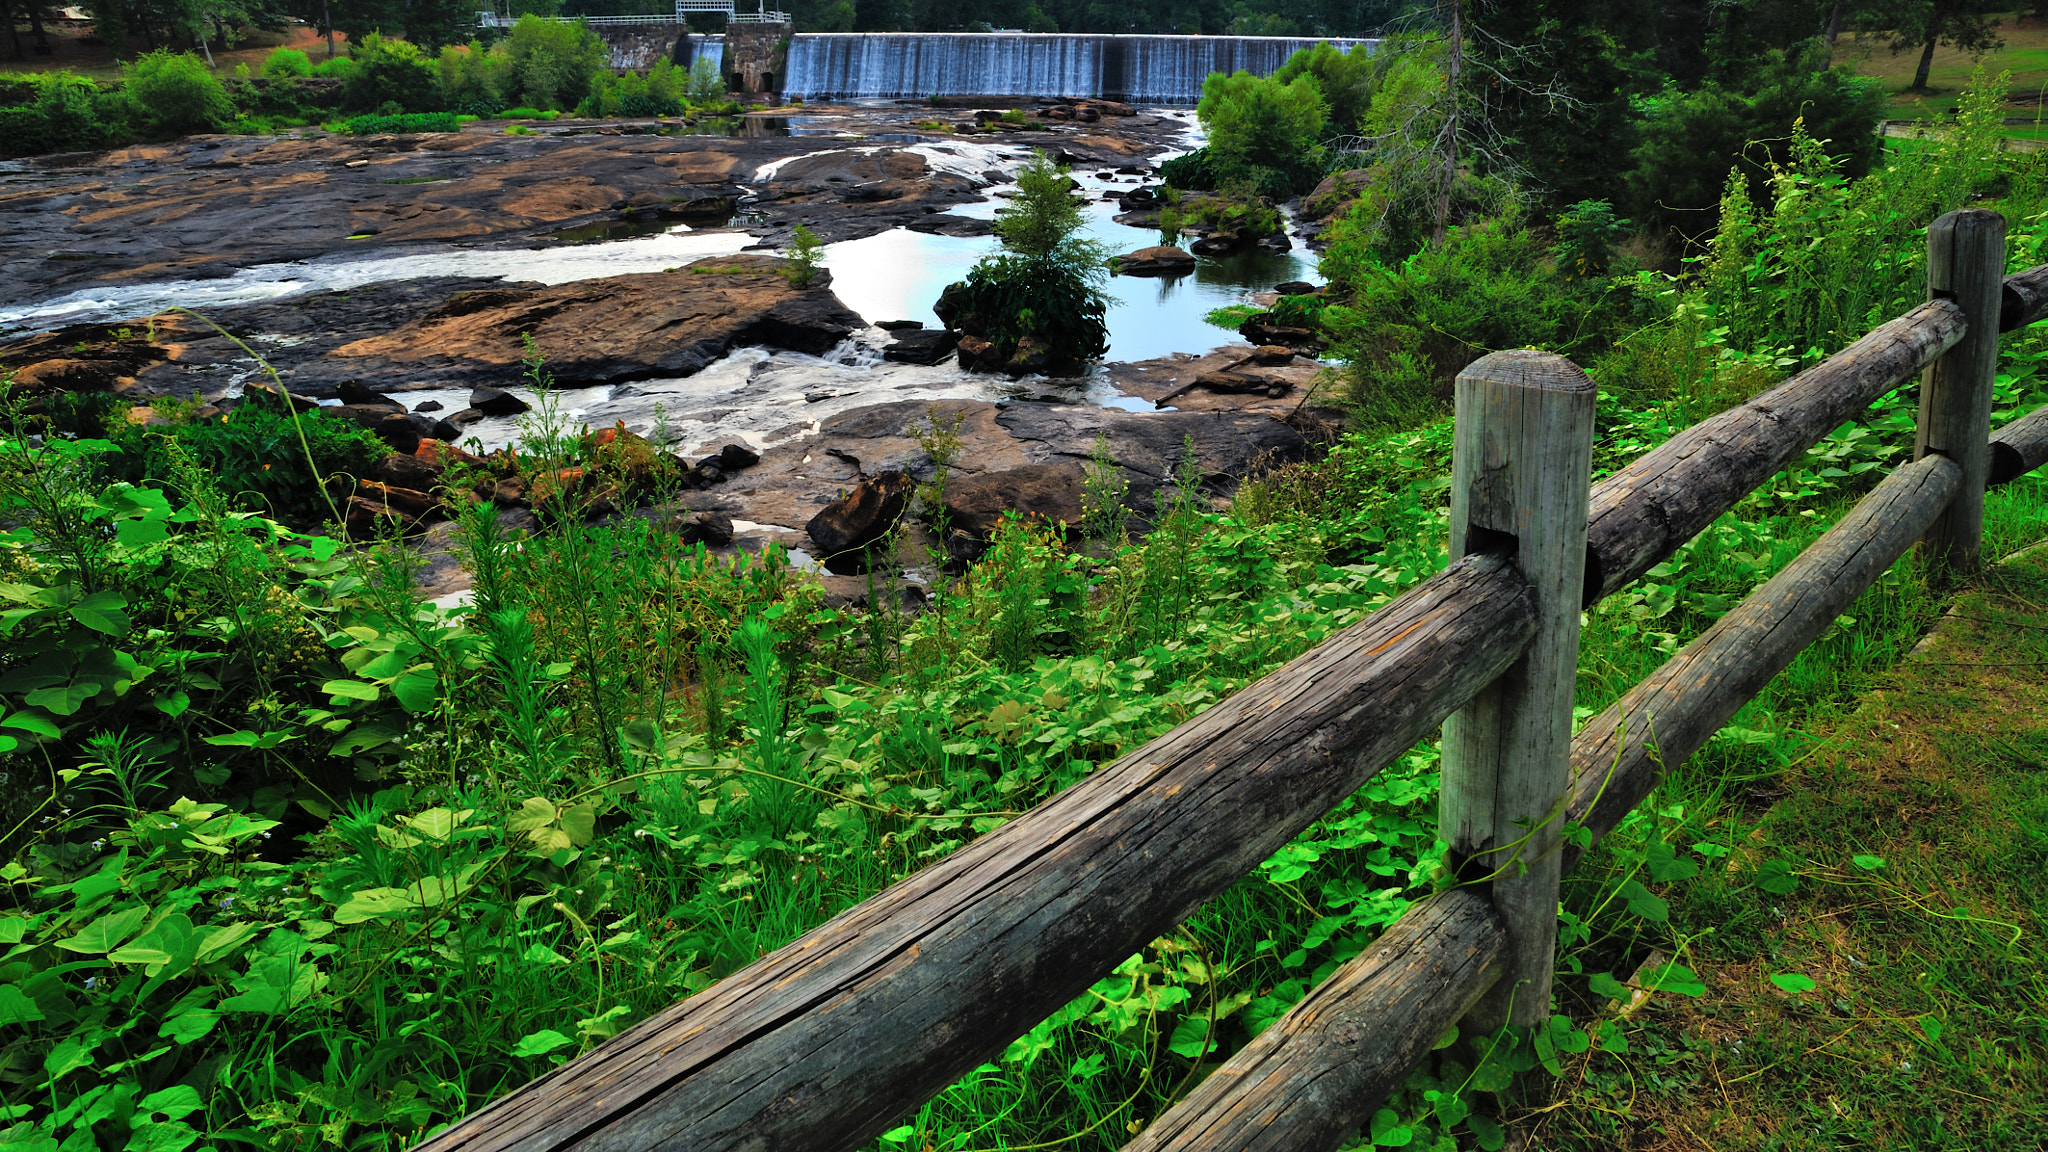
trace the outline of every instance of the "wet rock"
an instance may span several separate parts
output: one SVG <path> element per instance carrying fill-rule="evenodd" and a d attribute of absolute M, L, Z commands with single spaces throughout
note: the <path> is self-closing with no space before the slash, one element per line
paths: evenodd
<path fill-rule="evenodd" d="M 471 425 L 485 418 L 487 413 L 477 408 L 473 407 L 454 412 L 443 418 L 440 422 L 455 430 L 457 435 Z M 451 440 L 457 437 L 452 435 L 441 435 L 437 432 L 436 439 Z"/>
<path fill-rule="evenodd" d="M 729 472 L 738 471 L 758 464 L 761 456 L 748 446 L 736 443 L 723 445 L 718 455 L 718 460 L 722 469 Z"/>
<path fill-rule="evenodd" d="M 368 427 L 397 453 L 411 454 L 417 451 L 423 438 L 423 431 L 414 422 L 414 418 L 408 414 L 400 412 L 386 414 Z"/>
<path fill-rule="evenodd" d="M 1317 292 L 1316 286 L 1306 281 L 1288 281 L 1275 285 L 1273 291 L 1279 295 L 1284 296 L 1311 295 Z"/>
<path fill-rule="evenodd" d="M 908 320 L 888 320 L 878 322 L 873 326 L 892 333 L 910 330 L 918 330 L 924 327 L 922 321 Z"/>
<path fill-rule="evenodd" d="M 423 413 L 430 413 L 442 411 L 445 407 L 440 401 L 429 400 L 413 406 L 413 411 Z"/>
<path fill-rule="evenodd" d="M 1050 366 L 1052 357 L 1051 349 L 1045 340 L 1035 335 L 1028 335 L 1019 339 L 1015 349 L 1004 367 L 1006 371 L 1014 375 L 1042 373 Z"/>
<path fill-rule="evenodd" d="M 1191 253 L 1176 246 L 1163 245 L 1141 249 L 1115 258 L 1119 274 L 1137 276 L 1179 276 L 1192 273 L 1196 265 L 1196 257 Z"/>
<path fill-rule="evenodd" d="M 441 506 L 439 500 L 425 492 L 371 480 L 363 480 L 358 482 L 358 495 L 367 500 L 383 504 L 387 508 L 416 521 L 441 515 Z"/>
<path fill-rule="evenodd" d="M 944 498 L 948 525 L 983 545 L 991 539 L 1007 515 L 1013 513 L 1025 521 L 1065 528 L 1079 524 L 1082 518 L 1083 472 L 1078 464 L 1059 462 L 973 474 L 956 474 L 948 477 Z"/>
<path fill-rule="evenodd" d="M 888 533 L 902 516 L 916 487 L 915 482 L 904 472 L 892 469 L 863 480 L 847 495 L 817 513 L 806 526 L 806 532 L 826 557 L 849 553 L 865 547 Z"/>
<path fill-rule="evenodd" d="M 524 482 L 515 477 L 496 481 L 487 497 L 494 504 L 500 508 L 515 508 L 522 509 L 531 507 Z"/>
<path fill-rule="evenodd" d="M 971 335 L 961 335 L 956 342 L 962 366 L 990 369 L 1000 366 L 1002 360 L 999 348 L 990 341 Z"/>
<path fill-rule="evenodd" d="M 442 467 L 433 460 L 415 455 L 394 453 L 381 460 L 371 474 L 371 479 L 388 485 L 430 493 L 441 481 Z"/>
<path fill-rule="evenodd" d="M 1240 334 L 1257 346 L 1276 345 L 1313 353 L 1321 349 L 1323 343 L 1315 331 L 1305 328 L 1273 324 L 1271 313 L 1260 313 L 1247 319 L 1239 328 Z"/>
<path fill-rule="evenodd" d="M 867 323 L 840 303 L 824 284 L 799 291 L 779 275 L 785 262 L 768 256 L 745 255 L 701 260 L 673 272 L 625 275 L 532 289 L 513 288 L 461 293 L 393 331 L 339 346 L 326 359 L 297 367 L 298 380 L 323 371 L 481 384 L 515 383 L 524 371 L 524 336 L 530 334 L 548 356 L 548 368 L 561 383 L 594 384 L 693 374 L 738 345 L 766 345 L 814 354 L 824 353 Z"/>
<path fill-rule="evenodd" d="M 1288 252 L 1292 247 L 1292 243 L 1286 233 L 1282 232 L 1257 239 L 1255 243 L 1259 250 L 1276 253 Z"/>
<path fill-rule="evenodd" d="M 943 329 L 898 331 L 896 340 L 883 349 L 883 358 L 889 361 L 924 365 L 936 365 L 953 352 L 957 339 L 954 334 Z"/>
<path fill-rule="evenodd" d="M 364 386 L 356 379 L 343 380 L 337 387 L 335 393 L 344 406 L 364 406 L 379 407 L 404 411 L 404 405 L 389 396 Z"/>
<path fill-rule="evenodd" d="M 1193 254 L 1203 256 L 1225 256 L 1235 252 L 1245 245 L 1243 241 L 1233 233 L 1223 232 L 1211 232 L 1198 239 L 1190 246 Z"/>
<path fill-rule="evenodd" d="M 731 543 L 734 536 L 734 528 L 732 518 L 720 512 L 700 511 L 690 514 L 679 527 L 678 534 L 680 541 L 686 545 L 702 544 L 712 547 L 721 547 Z"/>
<path fill-rule="evenodd" d="M 1255 348 L 1252 355 L 1255 363 L 1266 366 L 1284 366 L 1292 363 L 1296 356 L 1293 349 L 1279 345 L 1264 345 Z"/>
<path fill-rule="evenodd" d="M 469 407 L 485 416 L 515 416 L 530 411 L 530 405 L 515 395 L 502 389 L 487 387 L 472 389 L 469 399 Z"/>
<path fill-rule="evenodd" d="M 394 404 L 374 404 L 370 405 L 345 404 L 320 407 L 314 410 L 321 416 L 352 421 L 363 427 L 374 430 L 388 417 L 405 415 L 404 407 Z"/>

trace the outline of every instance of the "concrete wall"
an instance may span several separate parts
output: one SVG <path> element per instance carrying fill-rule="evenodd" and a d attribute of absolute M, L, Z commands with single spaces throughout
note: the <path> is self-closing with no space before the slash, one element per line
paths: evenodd
<path fill-rule="evenodd" d="M 723 65 L 729 90 L 735 94 L 781 92 L 786 76 L 786 58 L 793 27 L 790 23 L 733 23 L 726 28 Z"/>
<path fill-rule="evenodd" d="M 648 70 L 660 59 L 669 58 L 679 65 L 687 64 L 688 52 L 686 38 L 693 36 L 686 26 L 669 22 L 663 23 L 606 25 L 593 28 L 610 50 L 609 67 L 614 70 Z"/>

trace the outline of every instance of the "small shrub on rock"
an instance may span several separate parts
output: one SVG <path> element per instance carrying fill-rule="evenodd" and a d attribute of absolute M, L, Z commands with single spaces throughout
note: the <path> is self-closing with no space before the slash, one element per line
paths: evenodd
<path fill-rule="evenodd" d="M 291 48 L 279 47 L 267 56 L 262 65 L 261 74 L 265 77 L 273 79 L 292 79 L 309 77 L 314 73 L 311 61 L 305 53 Z"/>
<path fill-rule="evenodd" d="M 234 107 L 223 86 L 200 59 L 189 54 L 158 50 L 140 57 L 128 71 L 126 93 L 138 115 L 153 135 L 172 136 L 219 131 L 234 115 Z"/>

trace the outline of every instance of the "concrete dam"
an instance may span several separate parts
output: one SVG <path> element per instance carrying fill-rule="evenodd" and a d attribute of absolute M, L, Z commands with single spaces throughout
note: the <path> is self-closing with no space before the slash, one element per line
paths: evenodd
<path fill-rule="evenodd" d="M 686 67 L 696 57 L 715 60 L 735 91 L 774 92 L 811 99 L 892 99 L 940 96 L 1088 96 L 1142 103 L 1187 105 L 1196 102 L 1208 73 L 1245 70 L 1261 76 L 1273 74 L 1295 52 L 1320 42 L 1318 38 L 1000 33 L 789 33 L 787 23 L 746 23 L 731 25 L 724 36 L 693 35 L 677 21 L 652 16 L 589 18 L 589 24 L 608 44 L 612 69 L 645 69 L 665 56 Z M 1378 40 L 1329 38 L 1343 51 L 1375 51 Z"/>
<path fill-rule="evenodd" d="M 1000 33 L 896 33 L 807 33 L 792 37 L 781 92 L 810 99 L 909 98 L 928 96 L 1094 96 L 1144 103 L 1193 104 L 1208 73 L 1244 70 L 1263 76 L 1276 72 L 1293 53 L 1318 43 L 1318 38 Z M 1330 43 L 1345 51 L 1372 51 L 1378 41 L 1334 39 Z"/>

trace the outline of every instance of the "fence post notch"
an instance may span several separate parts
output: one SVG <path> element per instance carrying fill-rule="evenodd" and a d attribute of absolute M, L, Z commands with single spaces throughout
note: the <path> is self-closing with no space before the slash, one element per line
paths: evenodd
<path fill-rule="evenodd" d="M 1922 554 L 1938 577 L 1967 573 L 1979 567 L 1983 524 L 1984 495 L 1991 469 L 1990 428 L 2002 306 L 2006 224 L 2002 214 L 1988 209 L 1965 209 L 1945 214 L 1928 227 L 1928 297 L 1952 299 L 1964 311 L 1969 327 L 1963 338 L 1925 371 L 1921 393 L 1914 459 L 1937 453 L 1953 459 L 1962 470 L 1962 485 L 1951 504 L 1921 539 Z"/>
<path fill-rule="evenodd" d="M 1457 376 L 1450 537 L 1452 557 L 1492 551 L 1510 555 L 1535 591 L 1535 636 L 1519 661 L 1444 723 L 1439 831 L 1450 845 L 1447 866 L 1468 883 L 1490 875 L 1489 895 L 1509 934 L 1506 974 L 1473 1008 L 1467 1024 L 1489 1032 L 1504 1021 L 1530 1027 L 1548 1017 L 1557 920 L 1564 796 L 1569 785 L 1573 693 L 1586 568 L 1586 532 L 1596 388 L 1572 362 L 1554 354 L 1526 350 L 1491 353 Z"/>

